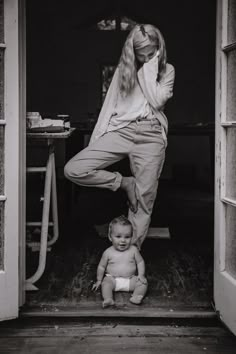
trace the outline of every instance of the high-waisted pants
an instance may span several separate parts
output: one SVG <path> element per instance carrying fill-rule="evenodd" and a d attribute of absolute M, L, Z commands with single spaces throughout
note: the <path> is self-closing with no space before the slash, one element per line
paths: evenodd
<path fill-rule="evenodd" d="M 165 150 L 166 144 L 162 134 L 162 129 L 157 119 L 145 120 L 141 119 L 137 119 L 127 126 L 118 130 L 107 132 L 96 140 L 83 150 L 77 154 L 65 165 L 64 172 L 67 178 L 78 185 L 90 187 L 106 188 L 115 191 L 120 187 L 122 178 L 120 172 L 115 172 L 105 171 L 106 167 L 127 157 L 129 158 L 131 171 L 136 181 L 136 193 L 138 201 L 138 209 L 136 213 L 129 210 L 128 217 L 133 226 L 133 236 L 132 243 L 137 245 L 139 250 L 147 234 L 149 225 L 151 220 L 151 215 L 157 192 L 158 182 L 162 169 L 165 157 Z"/>

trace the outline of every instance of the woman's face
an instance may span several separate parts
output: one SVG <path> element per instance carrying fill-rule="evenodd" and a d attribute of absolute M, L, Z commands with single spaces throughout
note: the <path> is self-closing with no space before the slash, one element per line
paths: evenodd
<path fill-rule="evenodd" d="M 154 45 L 148 45 L 146 46 L 135 50 L 135 54 L 137 61 L 141 64 L 143 64 L 147 62 L 151 59 L 153 58 L 157 51 L 157 47 Z"/>

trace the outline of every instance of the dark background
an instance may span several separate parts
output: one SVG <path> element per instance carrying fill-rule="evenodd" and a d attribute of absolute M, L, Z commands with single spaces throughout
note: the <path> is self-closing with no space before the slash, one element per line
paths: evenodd
<path fill-rule="evenodd" d="M 138 22 L 155 24 L 161 31 L 166 41 L 168 61 L 174 65 L 176 70 L 176 78 L 173 97 L 166 106 L 166 113 L 169 121 L 170 127 L 183 124 L 208 126 L 208 124 L 214 125 L 215 67 L 215 28 L 216 4 L 214 0 L 202 1 L 172 1 L 168 0 L 162 1 L 113 1 L 109 0 L 91 1 L 85 1 L 27 0 L 27 110 L 53 114 L 70 113 L 72 126 L 78 127 L 81 122 L 85 122 L 92 118 L 96 121 L 101 105 L 101 67 L 105 64 L 117 64 L 127 33 L 123 31 L 99 31 L 95 28 L 96 23 L 110 16 L 126 16 Z M 181 178 L 187 182 L 189 178 L 194 178 L 197 182 L 207 185 L 211 183 L 210 149 L 208 136 L 174 136 L 170 135 L 165 166 L 163 171 L 162 178 L 171 179 L 181 169 Z M 57 158 L 57 165 L 60 170 L 59 175 L 63 175 L 63 166 L 69 155 L 83 147 L 79 135 L 75 135 L 71 153 L 66 153 L 64 144 L 58 145 Z"/>
<path fill-rule="evenodd" d="M 122 31 L 96 31 L 96 23 L 110 16 L 126 16 L 138 22 L 151 23 L 159 27 L 166 41 L 168 60 L 176 68 L 176 78 L 173 97 L 166 106 L 166 112 L 169 122 L 169 133 L 166 159 L 152 216 L 151 227 L 169 227 L 171 239 L 145 240 L 143 251 L 150 287 L 150 295 L 145 304 L 171 304 L 170 309 L 178 303 L 190 306 L 196 304 L 209 305 L 212 299 L 213 271 L 214 200 L 213 179 L 214 150 L 209 148 L 214 146 L 215 65 L 215 31 L 216 1 L 169 1 L 110 1 L 85 1 L 27 0 L 27 111 L 47 112 L 52 115 L 65 113 L 70 114 L 72 126 L 77 128 L 69 140 L 57 144 L 56 154 L 60 232 L 59 241 L 48 255 L 46 272 L 38 284 L 40 291 L 33 295 L 32 303 L 70 303 L 81 301 L 96 300 L 90 289 L 100 255 L 108 241 L 98 236 L 94 226 L 108 223 L 114 217 L 128 211 L 125 196 L 120 189 L 115 193 L 103 189 L 78 187 L 64 179 L 63 172 L 64 164 L 69 157 L 83 148 L 84 134 L 80 128 L 82 123 L 90 123 L 91 117 L 95 120 L 101 107 L 101 66 L 108 64 L 117 64 L 127 33 Z M 44 178 L 39 182 L 28 177 L 27 184 L 27 219 L 40 220 L 39 201 L 43 189 Z M 43 155 L 41 151 L 28 147 L 26 156 L 38 164 Z M 31 254 L 27 262 L 27 271 L 32 274 L 32 263 L 38 262 L 35 253 Z M 128 173 L 126 160 L 116 167 L 123 173 Z M 100 307 L 100 297 L 98 293 L 98 302 Z M 209 132 L 212 138 L 210 145 Z"/>

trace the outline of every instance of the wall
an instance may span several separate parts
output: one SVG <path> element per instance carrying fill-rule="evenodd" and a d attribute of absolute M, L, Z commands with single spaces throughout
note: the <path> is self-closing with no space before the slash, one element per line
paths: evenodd
<path fill-rule="evenodd" d="M 64 2 L 65 16 L 61 6 L 52 7 L 49 2 L 28 1 L 27 8 L 27 110 L 39 111 L 45 114 L 67 113 L 71 115 L 72 125 L 87 119 L 92 116 L 96 117 L 101 105 L 101 82 L 100 67 L 102 63 L 117 63 L 127 33 L 99 31 L 80 25 L 76 16 L 76 1 L 71 8 L 68 3 Z M 215 1 L 210 0 L 206 2 L 189 2 L 185 0 L 177 4 L 172 2 L 152 2 L 149 7 L 140 7 L 140 13 L 146 21 L 155 19 L 165 38 L 167 47 L 169 61 L 176 67 L 176 79 L 173 98 L 169 101 L 166 110 L 170 125 L 185 123 L 189 124 L 214 122 L 215 40 Z M 210 167 L 209 162 L 209 143 L 207 138 L 178 138 L 169 136 L 168 156 L 163 174 L 167 178 L 171 178 L 174 164 L 194 165 L 197 172 L 197 178 L 208 183 Z"/>

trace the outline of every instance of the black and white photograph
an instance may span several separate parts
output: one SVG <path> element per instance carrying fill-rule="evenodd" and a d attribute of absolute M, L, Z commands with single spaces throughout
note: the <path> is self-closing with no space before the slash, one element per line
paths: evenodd
<path fill-rule="evenodd" d="M 0 0 L 0 354 L 102 353 L 169 354 L 234 354 L 236 350 L 236 0 L 145 0 L 86 0 Z"/>

